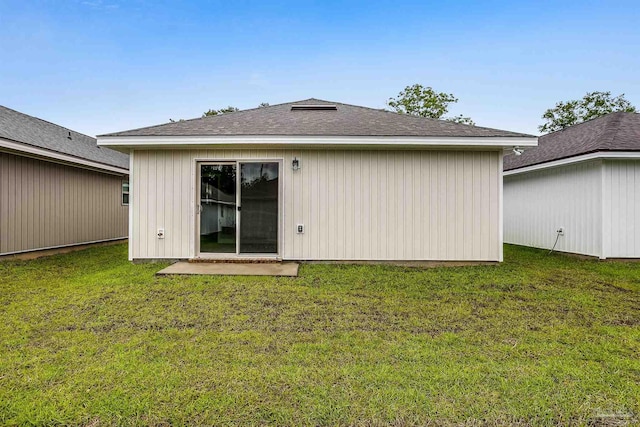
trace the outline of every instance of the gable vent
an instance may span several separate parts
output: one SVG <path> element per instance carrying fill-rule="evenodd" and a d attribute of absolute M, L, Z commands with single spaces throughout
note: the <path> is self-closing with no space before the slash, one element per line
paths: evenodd
<path fill-rule="evenodd" d="M 296 105 L 292 105 L 291 108 L 292 111 L 308 110 L 323 111 L 336 111 L 338 106 L 331 104 L 298 104 Z"/>

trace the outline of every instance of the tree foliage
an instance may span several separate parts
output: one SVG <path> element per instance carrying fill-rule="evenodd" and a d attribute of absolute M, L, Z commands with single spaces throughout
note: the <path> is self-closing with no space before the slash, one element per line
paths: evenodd
<path fill-rule="evenodd" d="M 202 117 L 212 116 L 233 112 L 240 111 L 237 107 L 229 106 L 228 107 L 216 110 L 214 109 L 210 109 L 207 111 L 203 113 Z"/>
<path fill-rule="evenodd" d="M 464 117 L 461 113 L 460 115 L 451 117 L 444 119 L 446 120 L 462 124 L 471 125 L 475 125 L 475 122 L 469 117 Z"/>
<path fill-rule="evenodd" d="M 396 98 L 391 98 L 387 101 L 387 105 L 392 108 L 395 112 L 417 116 L 438 119 L 443 119 L 459 123 L 471 125 L 475 124 L 471 118 L 460 115 L 453 117 L 442 117 L 448 113 L 450 104 L 457 103 L 458 99 L 452 94 L 437 91 L 430 87 L 425 87 L 419 84 L 405 87 Z"/>
<path fill-rule="evenodd" d="M 636 112 L 636 108 L 627 100 L 624 97 L 624 93 L 613 98 L 610 92 L 588 92 L 582 99 L 556 103 L 555 107 L 546 110 L 542 116 L 545 122 L 537 128 L 543 133 L 547 133 L 561 130 L 567 127 L 611 113 L 620 111 L 629 112 Z"/>

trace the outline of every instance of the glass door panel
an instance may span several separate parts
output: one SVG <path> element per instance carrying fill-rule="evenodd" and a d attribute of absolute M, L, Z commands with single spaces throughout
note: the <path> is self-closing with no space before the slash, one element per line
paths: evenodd
<path fill-rule="evenodd" d="M 253 254 L 264 253 L 274 254 L 278 253 L 279 163 L 275 162 L 261 162 L 259 163 L 240 163 L 241 178 L 240 203 L 240 252 Z"/>
<path fill-rule="evenodd" d="M 200 164 L 200 253 L 236 253 L 236 164 Z"/>

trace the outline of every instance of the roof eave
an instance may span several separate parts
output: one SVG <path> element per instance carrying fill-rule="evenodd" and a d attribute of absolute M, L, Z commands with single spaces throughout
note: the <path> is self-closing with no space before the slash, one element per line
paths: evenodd
<path fill-rule="evenodd" d="M 515 168 L 507 169 L 502 174 L 506 176 L 513 175 L 551 168 L 558 167 L 581 162 L 600 159 L 618 160 L 631 159 L 640 159 L 640 150 L 635 151 L 631 150 L 620 151 L 612 150 L 599 150 L 587 153 L 582 153 L 578 155 L 561 158 L 529 165 Z"/>
<path fill-rule="evenodd" d="M 74 156 L 59 152 L 4 138 L 0 138 L 0 151 L 26 156 L 82 168 L 121 175 L 125 175 L 129 174 L 129 170 L 121 167 L 106 164 Z"/>
<path fill-rule="evenodd" d="M 537 137 L 521 136 L 502 136 L 480 137 L 457 136 L 453 137 L 443 136 L 289 136 L 268 135 L 270 136 L 232 135 L 234 136 L 98 136 L 98 145 L 118 150 L 161 148 L 188 148 L 206 146 L 244 148 L 268 147 L 273 148 L 298 148 L 302 147 L 329 148 L 376 148 L 380 149 L 397 148 L 481 148 L 502 149 L 506 147 L 537 147 Z"/>

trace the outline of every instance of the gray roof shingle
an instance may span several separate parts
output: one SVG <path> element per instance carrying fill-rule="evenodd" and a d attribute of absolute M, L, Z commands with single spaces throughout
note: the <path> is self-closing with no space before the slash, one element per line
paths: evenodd
<path fill-rule="evenodd" d="M 91 161 L 129 170 L 129 155 L 106 148 L 97 146 L 96 139 L 41 119 L 24 114 L 0 105 L 0 138 L 4 138 L 9 140 Z"/>
<path fill-rule="evenodd" d="M 512 154 L 506 155 L 504 159 L 504 170 L 511 170 L 548 162 L 580 155 L 601 151 L 640 151 L 640 114 L 636 113 L 616 112 L 539 137 L 537 148 L 527 148 L 522 156 L 516 156 Z"/>
<path fill-rule="evenodd" d="M 311 99 L 246 110 L 214 116 L 193 119 L 102 135 L 99 137 L 172 136 L 401 136 L 414 137 L 533 137 L 525 134 L 476 126 L 463 125 L 449 121 L 419 117 L 370 108 L 315 99 Z M 335 105 L 337 110 L 302 110 L 292 111 L 291 106 L 296 105 Z"/>

